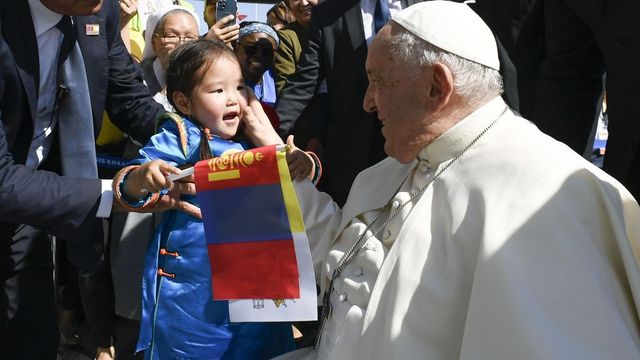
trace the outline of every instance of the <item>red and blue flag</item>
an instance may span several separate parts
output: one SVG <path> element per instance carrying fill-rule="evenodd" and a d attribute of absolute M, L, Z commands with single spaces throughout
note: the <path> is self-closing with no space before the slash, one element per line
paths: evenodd
<path fill-rule="evenodd" d="M 278 150 L 275 145 L 244 151 L 224 154 L 220 157 L 198 162 L 195 167 L 195 178 L 198 200 L 201 207 L 211 267 L 213 296 L 214 300 L 249 299 L 300 299 L 299 276 L 292 232 L 305 232 L 290 178 L 284 151 Z"/>

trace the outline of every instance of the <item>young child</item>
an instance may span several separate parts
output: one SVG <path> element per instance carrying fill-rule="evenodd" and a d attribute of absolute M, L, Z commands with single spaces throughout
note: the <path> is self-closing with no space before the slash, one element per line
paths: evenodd
<path fill-rule="evenodd" d="M 140 332 L 137 349 L 145 351 L 145 359 L 267 359 L 294 349 L 291 323 L 229 323 L 228 301 L 213 301 L 210 269 L 202 221 L 181 211 L 167 211 L 148 249 L 143 276 L 142 297 L 143 306 Z M 232 50 L 223 44 L 206 40 L 196 40 L 177 49 L 171 56 L 167 73 L 167 98 L 178 112 L 160 122 L 159 131 L 140 152 L 139 166 L 131 166 L 122 170 L 113 181 L 117 199 L 123 206 L 133 208 L 152 206 L 160 191 L 171 184 L 164 178 L 167 173 L 180 173 L 179 167 L 191 166 L 201 159 L 217 157 L 228 151 L 240 151 L 247 147 L 246 143 L 234 141 L 243 121 L 251 116 L 264 116 L 254 95 L 247 92 L 238 62 Z M 315 162 L 310 156 L 296 149 L 286 156 L 290 164 L 292 178 L 303 178 L 314 172 Z M 270 145 L 266 137 L 254 132 L 256 127 L 244 126 L 244 135 L 256 146 Z M 197 206 L 195 196 L 182 198 Z"/>

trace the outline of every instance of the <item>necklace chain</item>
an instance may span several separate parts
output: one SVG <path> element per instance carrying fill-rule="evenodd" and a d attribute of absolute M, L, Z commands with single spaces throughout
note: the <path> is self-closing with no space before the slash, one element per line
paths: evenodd
<path fill-rule="evenodd" d="M 316 348 L 319 344 L 325 322 L 331 315 L 332 311 L 330 297 L 333 290 L 333 283 L 358 254 L 364 246 L 363 240 L 365 239 L 366 234 L 387 209 L 391 207 L 393 200 L 400 190 L 401 184 L 394 194 L 384 206 L 380 208 L 374 218 L 366 227 L 349 249 L 342 257 L 333 271 L 329 285 L 323 296 L 323 305 L 321 321 L 318 334 L 316 341 Z M 495 119 L 485 128 L 462 150 L 458 153 L 447 163 L 425 184 L 416 191 L 412 192 L 410 197 L 407 201 L 403 203 L 374 231 L 366 239 L 377 236 L 384 228 L 400 214 L 403 208 L 417 198 L 437 179 L 482 137 L 498 120 L 509 109 L 506 107 L 496 119 Z"/>

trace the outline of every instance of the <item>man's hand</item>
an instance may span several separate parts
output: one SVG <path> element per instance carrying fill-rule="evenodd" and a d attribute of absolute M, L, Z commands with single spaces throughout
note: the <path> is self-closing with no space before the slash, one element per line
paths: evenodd
<path fill-rule="evenodd" d="M 181 199 L 181 195 L 195 195 L 196 191 L 193 174 L 191 176 L 172 182 L 169 191 L 166 195 L 161 196 L 159 200 L 154 207 L 149 211 L 154 212 L 163 211 L 175 209 L 186 213 L 200 219 L 202 218 L 201 211 L 198 207 L 188 202 Z"/>
<path fill-rule="evenodd" d="M 235 24 L 227 26 L 227 24 L 234 20 L 234 15 L 228 15 L 220 20 L 214 24 L 206 34 L 206 38 L 210 40 L 217 40 L 229 44 L 234 41 L 238 40 L 239 29 L 239 25 Z"/>
<path fill-rule="evenodd" d="M 202 218 L 200 209 L 196 206 L 188 202 L 181 199 L 181 195 L 196 195 L 196 190 L 194 180 L 194 176 L 192 175 L 173 182 L 166 182 L 169 189 L 166 195 L 160 196 L 158 200 L 153 204 L 138 208 L 127 207 L 119 202 L 118 198 L 113 203 L 112 211 L 117 212 L 122 212 L 127 211 L 144 213 L 155 212 L 159 212 L 169 210 L 178 210 L 184 212 L 197 218 Z M 159 162 L 167 165 L 164 162 Z"/>

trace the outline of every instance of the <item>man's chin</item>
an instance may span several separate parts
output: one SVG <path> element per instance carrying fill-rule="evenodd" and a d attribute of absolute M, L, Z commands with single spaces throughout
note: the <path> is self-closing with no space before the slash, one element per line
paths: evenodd
<path fill-rule="evenodd" d="M 87 3 L 86 13 L 76 16 L 85 16 L 97 14 L 101 9 L 103 5 L 103 0 L 96 0 L 89 2 L 96 5 L 91 6 Z"/>
<path fill-rule="evenodd" d="M 390 157 L 394 158 L 394 159 L 402 164 L 407 164 L 413 161 L 416 157 L 415 155 L 411 154 L 405 150 L 406 151 L 401 151 L 404 149 L 396 149 L 392 148 L 386 141 L 384 148 L 385 153 Z"/>
<path fill-rule="evenodd" d="M 79 2 L 75 2 L 72 4 L 60 4 L 60 1 L 54 0 L 42 0 L 43 5 L 55 12 L 60 14 L 74 16 L 83 16 L 94 15 L 100 11 L 103 5 L 103 0 L 88 0 Z"/>

